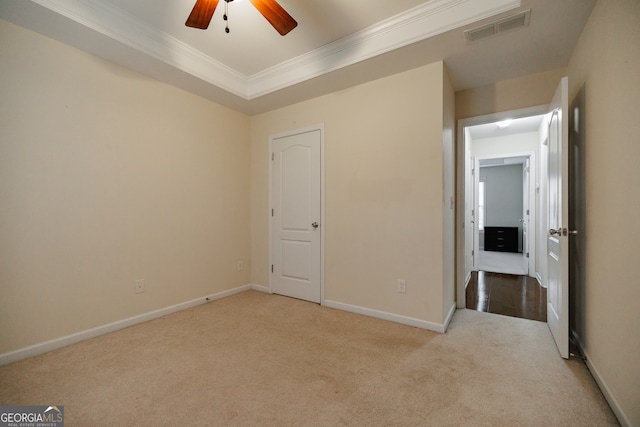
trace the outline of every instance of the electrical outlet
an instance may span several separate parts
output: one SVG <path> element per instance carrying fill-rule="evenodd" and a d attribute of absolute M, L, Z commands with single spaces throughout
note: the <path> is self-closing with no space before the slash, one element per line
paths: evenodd
<path fill-rule="evenodd" d="M 406 280 L 404 279 L 398 279 L 397 284 L 397 292 L 402 293 L 406 293 Z"/>
<path fill-rule="evenodd" d="M 135 280 L 135 292 L 136 294 L 143 293 L 145 290 L 145 280 L 143 279 L 137 279 L 139 280 Z"/>
<path fill-rule="evenodd" d="M 244 264 L 242 260 L 238 260 L 237 263 L 237 271 L 243 271 L 244 269 Z"/>

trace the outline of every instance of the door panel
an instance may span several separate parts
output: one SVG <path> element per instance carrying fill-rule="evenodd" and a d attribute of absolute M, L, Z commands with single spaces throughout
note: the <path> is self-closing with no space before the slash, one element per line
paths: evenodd
<path fill-rule="evenodd" d="M 312 167 L 312 147 L 301 145 L 285 146 L 278 154 L 281 168 L 282 226 L 282 231 L 304 231 L 309 229 L 312 215 L 311 210 L 310 191 Z M 277 145 L 281 146 L 286 143 L 291 141 L 279 141 Z"/>
<path fill-rule="evenodd" d="M 272 267 L 271 290 L 275 293 L 319 303 L 321 298 L 321 240 L 320 236 L 321 196 L 321 134 L 319 129 L 272 139 L 271 192 L 271 255 Z"/>
<path fill-rule="evenodd" d="M 565 76 L 561 81 L 550 105 L 550 113 L 548 143 L 548 222 L 549 232 L 547 236 L 548 299 L 547 322 L 562 358 L 569 358 L 569 307 L 568 255 L 567 251 L 568 245 L 568 160 L 568 80 Z"/>
<path fill-rule="evenodd" d="M 313 250 L 310 242 L 287 240 L 281 240 L 281 247 L 282 261 L 281 274 L 283 278 L 296 279 L 306 281 L 311 281 L 312 271 L 311 267 Z"/>

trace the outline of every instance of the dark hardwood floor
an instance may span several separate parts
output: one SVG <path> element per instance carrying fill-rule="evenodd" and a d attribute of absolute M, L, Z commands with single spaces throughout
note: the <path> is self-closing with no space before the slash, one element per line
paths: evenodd
<path fill-rule="evenodd" d="M 538 284 L 537 280 L 531 277 L 487 272 L 472 272 L 471 278 L 466 289 L 466 308 L 474 310 L 539 321 L 546 322 L 547 318 L 547 300 L 546 289 Z"/>

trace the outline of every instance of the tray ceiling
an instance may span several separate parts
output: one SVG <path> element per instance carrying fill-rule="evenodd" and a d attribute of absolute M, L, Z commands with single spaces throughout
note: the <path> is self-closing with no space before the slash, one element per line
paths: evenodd
<path fill-rule="evenodd" d="M 341 1 L 279 0 L 280 4 L 298 21 L 298 27 L 285 36 L 281 37 L 247 0 L 236 0 L 228 5 L 230 34 L 225 34 L 223 18 L 224 1 L 220 1 L 208 30 L 190 29 L 183 25 L 196 0 L 10 0 L 0 2 L 0 17 L 91 53 L 246 113 L 253 114 L 439 60 L 447 62 L 454 86 L 458 90 L 490 83 L 498 80 L 564 66 L 595 0 L 475 0 L 361 0 Z M 464 30 L 529 9 L 531 25 L 508 36 L 467 45 Z M 562 37 L 562 42 L 550 51 L 541 51 L 555 37 Z M 556 16 L 564 10 L 574 12 L 563 24 Z M 527 57 L 517 50 L 529 49 Z"/>

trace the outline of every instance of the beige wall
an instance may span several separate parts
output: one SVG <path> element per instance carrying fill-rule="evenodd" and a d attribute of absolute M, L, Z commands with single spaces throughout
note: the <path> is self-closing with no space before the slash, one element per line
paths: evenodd
<path fill-rule="evenodd" d="M 136 316 L 250 283 L 268 285 L 268 135 L 323 122 L 326 126 L 326 298 L 441 325 L 454 299 L 450 265 L 443 261 L 447 210 L 442 208 L 445 195 L 443 159 L 451 157 L 454 95 L 442 62 L 251 118 L 0 20 L 0 54 L 7 59 L 1 69 L 0 138 L 0 354 Z M 134 295 L 134 280 L 146 279 L 146 293 Z M 396 293 L 396 279 L 407 279 L 407 294 Z M 236 272 L 236 260 L 245 260 L 245 272 Z"/>
<path fill-rule="evenodd" d="M 325 124 L 326 192 L 325 249 L 325 297 L 329 300 L 406 316 L 438 324 L 443 324 L 443 161 L 443 92 L 444 66 L 440 62 L 260 115 L 252 117 L 252 282 L 263 285 L 269 285 L 268 254 L 268 188 L 269 136 L 275 134 L 321 123 Z M 399 277 L 407 280 L 407 294 L 396 293 L 396 281 Z"/>
<path fill-rule="evenodd" d="M 637 303 L 640 299 L 638 243 L 640 239 L 640 192 L 637 187 L 640 182 L 640 52 L 640 3 L 636 0 L 599 0 L 573 54 L 568 67 L 571 100 L 583 85 L 585 89 L 586 129 L 586 277 L 584 301 L 578 301 L 584 310 L 584 329 L 577 331 L 583 342 L 589 360 L 632 425 L 640 426 L 640 332 L 640 310 Z"/>
<path fill-rule="evenodd" d="M 236 272 L 236 259 L 249 260 L 249 194 L 250 118 L 0 20 L 0 245 L 0 354 L 249 283 L 249 271 Z M 146 293 L 134 295 L 134 279 L 146 279 Z"/>
<path fill-rule="evenodd" d="M 499 112 L 509 111 L 542 105 L 547 105 L 553 97 L 560 78 L 566 75 L 566 69 L 563 68 L 499 82 L 494 84 L 462 91 L 456 92 L 456 118 L 459 119 L 479 116 Z"/>

